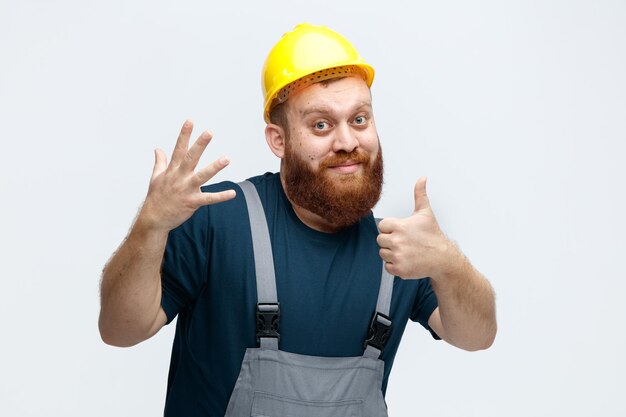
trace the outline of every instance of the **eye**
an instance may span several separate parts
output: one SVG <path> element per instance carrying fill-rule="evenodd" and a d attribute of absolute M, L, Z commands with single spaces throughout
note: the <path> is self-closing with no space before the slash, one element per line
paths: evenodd
<path fill-rule="evenodd" d="M 365 124 L 367 120 L 366 120 L 365 116 L 357 116 L 354 120 L 355 124 L 360 125 L 361 125 Z"/>
<path fill-rule="evenodd" d="M 327 129 L 329 125 L 328 122 L 324 121 L 319 121 L 315 123 L 314 127 L 318 130 L 325 130 Z"/>

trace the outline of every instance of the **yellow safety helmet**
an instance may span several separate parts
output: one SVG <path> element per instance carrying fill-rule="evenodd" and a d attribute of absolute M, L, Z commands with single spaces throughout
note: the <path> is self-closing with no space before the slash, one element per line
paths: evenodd
<path fill-rule="evenodd" d="M 374 77 L 374 69 L 364 61 L 351 43 L 338 33 L 324 26 L 317 26 L 304 23 L 296 26 L 292 31 L 285 33 L 267 56 L 262 73 L 262 83 L 264 99 L 264 120 L 269 123 L 269 113 L 274 106 L 287 100 L 289 93 L 295 91 L 313 83 L 340 76 L 357 74 L 363 77 L 370 88 Z"/>

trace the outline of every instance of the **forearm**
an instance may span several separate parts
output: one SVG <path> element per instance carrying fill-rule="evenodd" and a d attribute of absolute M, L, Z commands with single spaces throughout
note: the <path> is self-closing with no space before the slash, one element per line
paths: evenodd
<path fill-rule="evenodd" d="M 147 195 L 140 213 L 128 236 L 103 270 L 101 289 L 101 308 L 99 320 L 99 328 L 103 340 L 107 343 L 119 346 L 130 346 L 149 338 L 165 324 L 167 318 L 161 307 L 161 266 L 169 232 L 184 223 L 200 207 L 229 200 L 236 196 L 234 189 L 215 193 L 203 193 L 200 187 L 230 162 L 224 157 L 199 170 L 195 170 L 201 156 L 213 136 L 207 131 L 203 132 L 193 145 L 189 148 L 189 138 L 194 125 L 188 120 L 183 124 L 169 165 L 165 153 L 159 149 L 155 149 L 155 162 Z"/>
<path fill-rule="evenodd" d="M 439 312 L 446 340 L 453 345 L 471 351 L 489 348 L 494 341 L 497 329 L 494 292 L 488 281 L 474 268 L 466 257 L 451 243 L 447 260 L 437 274 L 430 279 L 439 303 Z"/>
<path fill-rule="evenodd" d="M 104 268 L 101 285 L 101 308 L 99 320 L 99 327 L 102 338 L 106 343 L 118 346 L 130 346 L 149 338 L 159 328 L 157 322 L 160 318 L 161 304 L 161 282 L 160 269 L 167 240 L 167 230 L 151 230 L 142 226 L 139 217 L 126 239 Z"/>

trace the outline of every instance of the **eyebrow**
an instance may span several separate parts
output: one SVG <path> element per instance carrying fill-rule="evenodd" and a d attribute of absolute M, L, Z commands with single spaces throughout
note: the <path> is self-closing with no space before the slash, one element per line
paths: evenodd
<path fill-rule="evenodd" d="M 318 106 L 306 109 L 300 112 L 301 116 L 304 117 L 308 116 L 309 114 L 318 113 L 325 114 L 332 113 L 332 107 L 321 105 L 323 106 Z M 360 109 L 366 108 L 371 110 L 372 106 L 371 101 L 364 101 L 355 106 L 352 111 L 362 110 Z"/>

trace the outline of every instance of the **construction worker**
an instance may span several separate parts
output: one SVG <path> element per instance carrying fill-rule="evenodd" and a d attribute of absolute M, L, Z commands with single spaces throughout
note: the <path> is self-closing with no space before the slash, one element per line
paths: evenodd
<path fill-rule="evenodd" d="M 344 37 L 325 27 L 302 24 L 285 34 L 268 54 L 263 71 L 265 135 L 270 150 L 281 160 L 280 172 L 254 177 L 240 183 L 204 184 L 229 163 L 226 157 L 198 170 L 197 163 L 212 138 L 206 131 L 189 147 L 193 123 L 186 121 L 168 164 L 164 151 L 155 150 L 155 164 L 146 199 L 129 233 L 103 271 L 99 328 L 105 343 L 128 347 L 147 339 L 178 316 L 164 415 L 170 416 L 387 416 L 384 395 L 389 374 L 407 320 L 417 321 L 434 336 L 466 350 L 487 349 L 493 342 L 496 331 L 494 296 L 490 284 L 440 230 L 428 200 L 425 177 L 418 180 L 414 189 L 415 209 L 408 218 L 375 220 L 371 210 L 380 198 L 383 180 L 383 159 L 372 108 L 370 89 L 375 72 Z"/>

